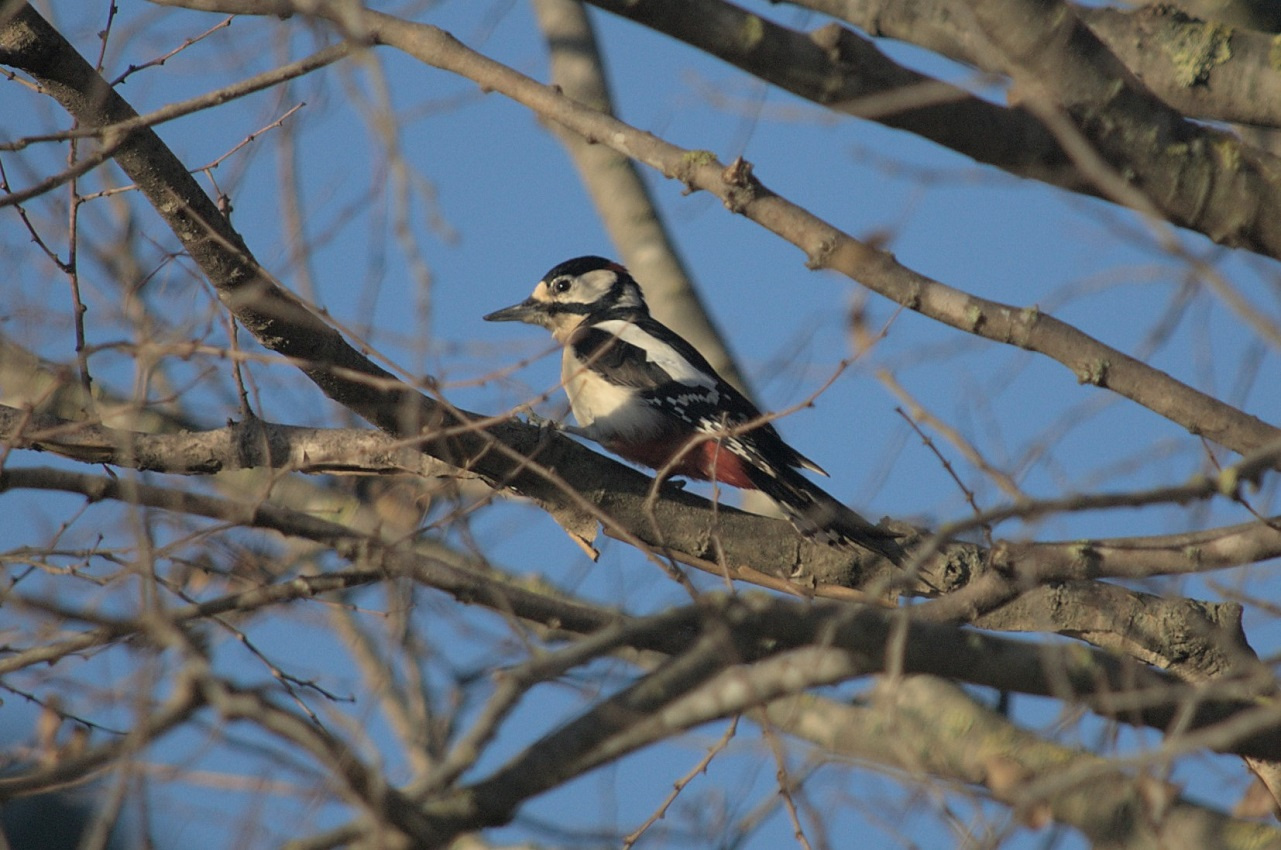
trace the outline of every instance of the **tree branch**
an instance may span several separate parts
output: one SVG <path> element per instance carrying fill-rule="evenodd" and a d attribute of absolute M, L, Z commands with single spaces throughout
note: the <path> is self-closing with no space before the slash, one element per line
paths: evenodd
<path fill-rule="evenodd" d="M 1128 11 L 1107 7 L 1070 6 L 1080 18 L 1156 97 L 1188 117 L 1274 127 L 1281 126 L 1281 78 L 1271 66 L 1271 34 L 1237 27 L 1223 27 L 1212 14 L 1204 21 L 1191 19 L 1166 2 Z M 953 0 L 913 0 L 912 4 L 882 0 L 788 0 L 791 4 L 831 15 L 876 36 L 902 40 L 991 73 L 1004 73 L 1007 68 L 971 25 L 970 4 Z"/>
<path fill-rule="evenodd" d="M 1023 98 L 1046 101 L 1061 109 L 1121 178 L 1172 223 L 1202 232 L 1219 243 L 1281 258 L 1281 180 L 1281 161 L 1226 133 L 1194 124 L 1154 97 L 1062 0 L 979 0 L 971 5 L 975 18 L 993 44 Z M 1114 197 L 1123 195 L 1100 185 Z"/>
<path fill-rule="evenodd" d="M 796 94 L 833 109 L 918 134 L 981 162 L 1061 187 L 1118 201 L 1117 193 L 1088 174 L 1035 113 L 1018 106 L 1006 109 L 981 101 L 966 92 L 896 65 L 865 40 L 833 23 L 808 35 L 788 30 L 723 0 L 651 0 L 639 4 L 616 0 L 589 0 L 592 4 L 682 40 Z M 1170 222 L 1200 232 L 1217 242 L 1281 259 L 1281 183 L 1270 177 L 1281 170 L 1281 161 L 1231 135 L 1190 122 L 1147 92 L 1115 58 L 1095 71 L 1092 99 L 1105 97 L 1112 80 L 1125 80 L 1124 97 L 1107 104 L 1062 100 L 1118 172 L 1135 175 L 1133 181 Z M 994 54 L 965 33 L 971 27 L 970 3 L 938 2 L 932 23 L 917 36 L 914 16 L 895 30 L 895 36 L 916 43 L 937 28 L 945 30 L 951 43 L 965 38 L 965 59 L 976 53 L 988 59 Z M 1038 55 L 1039 69 L 1027 79 L 1063 79 L 1060 62 L 1071 59 L 1073 68 L 1082 65 L 1077 50 L 1096 59 L 1109 53 L 1094 39 L 1065 52 Z M 880 17 L 852 3 L 853 10 L 843 13 L 880 35 Z M 841 15 L 846 5 L 835 1 L 798 3 Z M 1270 55 L 1261 42 L 1250 55 L 1261 61 Z M 1008 73 L 1008 63 L 979 62 Z M 1007 11 L 997 10 L 992 20 L 1008 22 Z M 918 4 L 892 4 L 915 11 Z M 1146 44 L 1136 34 L 1129 37 L 1137 44 Z"/>
<path fill-rule="evenodd" d="M 1047 817 L 1079 829 L 1097 847 L 1123 847 L 1127 850 L 1201 850 L 1205 848 L 1244 848 L 1281 841 L 1277 829 L 1265 825 L 1246 823 L 1190 801 L 1151 776 L 1135 776 L 1112 761 L 1052 743 L 1014 725 L 1006 717 L 981 706 L 959 688 L 939 678 L 914 676 L 881 681 L 866 703 L 850 705 L 803 695 L 773 701 L 760 712 L 764 720 L 808 741 L 826 752 L 978 786 L 1007 805 L 1026 823 L 1037 824 Z M 1066 773 L 1078 778 L 1072 783 L 1062 781 Z"/>
<path fill-rule="evenodd" d="M 412 474 L 424 477 L 476 478 L 470 474 L 421 453 L 410 440 L 397 440 L 382 432 L 357 429 L 328 429 L 291 426 L 253 419 L 218 429 L 165 434 L 149 434 L 63 419 L 0 405 L 0 440 L 11 448 L 46 451 L 81 462 L 181 475 L 209 475 L 232 470 L 271 469 L 316 474 Z"/>

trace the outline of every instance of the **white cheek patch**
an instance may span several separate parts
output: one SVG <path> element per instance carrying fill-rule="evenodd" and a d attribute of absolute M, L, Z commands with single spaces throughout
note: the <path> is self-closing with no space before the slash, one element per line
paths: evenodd
<path fill-rule="evenodd" d="M 580 276 L 576 282 L 577 290 L 575 300 L 590 304 L 596 302 L 609 292 L 617 278 L 616 273 L 608 269 L 598 269 L 586 273 Z"/>

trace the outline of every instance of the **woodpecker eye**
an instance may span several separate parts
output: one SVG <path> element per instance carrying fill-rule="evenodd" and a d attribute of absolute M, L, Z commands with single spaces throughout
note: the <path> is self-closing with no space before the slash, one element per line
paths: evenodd
<path fill-rule="evenodd" d="M 571 283 L 569 279 L 565 278 L 560 278 L 552 282 L 551 287 L 551 291 L 555 294 L 562 294 L 568 292 L 571 287 Z"/>

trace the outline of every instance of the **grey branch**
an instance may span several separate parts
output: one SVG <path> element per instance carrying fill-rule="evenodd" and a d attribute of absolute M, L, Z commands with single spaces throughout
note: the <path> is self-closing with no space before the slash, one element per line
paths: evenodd
<path fill-rule="evenodd" d="M 270 469 L 315 474 L 413 474 L 427 478 L 440 477 L 476 479 L 475 475 L 443 463 L 419 451 L 411 440 L 398 440 L 382 432 L 368 430 L 307 428 L 271 423 L 255 419 L 212 430 L 167 434 L 149 434 L 68 420 L 0 405 L 0 439 L 9 447 L 49 452 L 82 462 L 182 475 L 208 475 L 231 470 Z"/>
<path fill-rule="evenodd" d="M 1034 824 L 1050 819 L 1076 827 L 1098 847 L 1122 847 L 1133 850 L 1200 850 L 1212 847 L 1230 849 L 1276 844 L 1281 838 L 1274 826 L 1247 824 L 1181 797 L 1176 789 L 1151 776 L 1136 775 L 1090 753 L 1047 742 L 979 704 L 958 687 L 940 678 L 916 676 L 880 681 L 868 700 L 853 705 L 801 695 L 773 701 L 755 716 L 830 753 L 979 786 L 1014 810 L 1025 823 Z"/>

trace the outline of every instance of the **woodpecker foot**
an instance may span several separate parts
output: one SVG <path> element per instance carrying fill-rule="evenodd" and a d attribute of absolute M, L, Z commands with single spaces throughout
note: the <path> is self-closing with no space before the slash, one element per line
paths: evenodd
<path fill-rule="evenodd" d="M 534 426 L 538 429 L 538 445 L 545 445 L 550 441 L 552 434 L 560 429 L 560 425 L 556 421 L 542 416 L 535 412 L 530 406 L 526 405 L 516 411 L 515 416 L 519 419 L 522 415 L 527 424 Z"/>
<path fill-rule="evenodd" d="M 535 426 L 541 429 L 556 429 L 560 427 L 554 420 L 546 418 L 535 412 L 531 405 L 523 405 L 514 411 L 514 418 L 519 419 L 523 417 L 528 424 Z"/>

